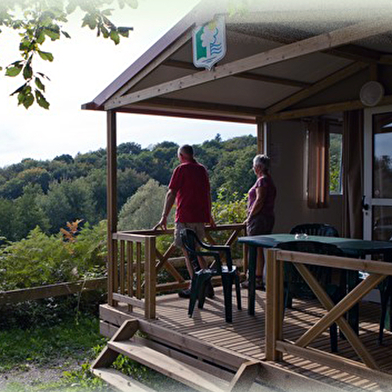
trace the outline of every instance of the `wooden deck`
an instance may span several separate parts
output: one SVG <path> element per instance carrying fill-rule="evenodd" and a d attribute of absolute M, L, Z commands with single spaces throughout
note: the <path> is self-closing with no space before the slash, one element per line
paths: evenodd
<path fill-rule="evenodd" d="M 212 345 L 242 356 L 263 360 L 265 354 L 264 323 L 265 293 L 258 290 L 256 301 L 256 316 L 247 315 L 247 290 L 242 290 L 243 311 L 238 311 L 234 305 L 233 324 L 225 323 L 224 318 L 223 298 L 221 288 L 216 288 L 216 295 L 213 300 L 207 299 L 203 310 L 196 309 L 192 319 L 187 316 L 188 300 L 179 298 L 176 294 L 161 296 L 157 298 L 157 320 L 144 321 L 163 328 L 169 332 L 177 333 Z M 314 380 L 348 390 L 384 391 L 392 389 L 384 387 L 377 382 L 356 376 L 351 374 L 290 355 L 284 355 L 282 363 L 275 363 L 278 367 L 289 370 Z M 383 346 L 379 346 L 377 342 L 379 323 L 380 306 L 374 303 L 362 302 L 360 308 L 360 339 L 374 356 L 383 372 L 392 373 L 392 333 L 385 331 Z M 292 309 L 286 309 L 284 328 L 284 339 L 294 341 L 299 337 L 325 313 L 316 300 L 294 300 Z M 142 311 L 137 309 L 133 312 L 128 312 L 128 306 L 120 304 L 116 309 L 106 305 L 101 306 L 102 332 L 106 335 L 110 335 L 110 325 L 119 325 L 127 318 L 145 319 Z M 345 340 L 339 339 L 339 355 L 352 360 L 359 360 L 352 348 Z M 329 333 L 325 331 L 322 336 L 310 346 L 330 353 Z"/>

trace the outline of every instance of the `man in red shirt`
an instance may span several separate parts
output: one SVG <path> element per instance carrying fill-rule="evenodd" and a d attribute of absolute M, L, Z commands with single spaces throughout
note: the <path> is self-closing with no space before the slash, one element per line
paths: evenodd
<path fill-rule="evenodd" d="M 180 232 L 185 228 L 189 228 L 195 231 L 199 238 L 203 239 L 205 235 L 204 228 L 204 223 L 215 225 L 211 212 L 211 203 L 210 186 L 208 173 L 205 167 L 197 162 L 194 158 L 193 148 L 189 145 L 184 145 L 178 149 L 178 157 L 181 164 L 174 169 L 169 185 L 169 189 L 167 193 L 161 219 L 154 229 L 160 227 L 166 230 L 167 226 L 167 218 L 175 201 L 176 203 L 175 230 L 175 242 L 176 246 L 181 247 L 185 257 L 187 268 L 191 278 L 193 275 L 193 269 L 181 242 Z M 189 297 L 190 293 L 189 289 L 179 292 L 180 297 Z M 199 258 L 200 269 L 206 268 L 205 260 Z M 209 297 L 213 297 L 212 285 L 208 291 Z"/>

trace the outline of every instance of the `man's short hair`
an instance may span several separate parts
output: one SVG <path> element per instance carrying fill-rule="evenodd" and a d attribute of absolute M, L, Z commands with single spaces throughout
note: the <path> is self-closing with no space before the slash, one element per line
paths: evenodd
<path fill-rule="evenodd" d="M 193 148 L 191 145 L 186 145 L 188 144 L 181 146 L 178 151 L 180 154 L 187 155 L 191 157 L 193 157 L 194 153 Z"/>

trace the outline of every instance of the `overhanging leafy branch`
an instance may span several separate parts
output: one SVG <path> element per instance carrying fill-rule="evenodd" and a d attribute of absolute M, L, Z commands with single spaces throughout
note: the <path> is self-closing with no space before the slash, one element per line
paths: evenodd
<path fill-rule="evenodd" d="M 54 58 L 53 54 L 42 49 L 46 40 L 57 41 L 62 37 L 71 38 L 69 34 L 62 28 L 68 21 L 67 17 L 79 7 L 83 12 L 82 27 L 87 27 L 97 32 L 97 36 L 112 40 L 116 45 L 120 43 L 120 37 L 128 37 L 132 27 L 117 27 L 111 19 L 113 9 L 108 8 L 115 0 L 2 0 L 0 4 L 0 34 L 4 27 L 19 32 L 20 40 L 19 48 L 20 58 L 7 66 L 5 72 L 6 76 L 23 78 L 23 84 L 10 95 L 17 95 L 18 103 L 27 109 L 36 102 L 42 108 L 49 109 L 49 103 L 45 97 L 45 86 L 44 82 L 50 79 L 41 72 L 36 71 L 34 67 L 34 60 L 38 57 L 45 61 L 53 62 Z M 125 7 L 137 8 L 138 0 L 117 0 L 118 5 L 121 9 Z"/>

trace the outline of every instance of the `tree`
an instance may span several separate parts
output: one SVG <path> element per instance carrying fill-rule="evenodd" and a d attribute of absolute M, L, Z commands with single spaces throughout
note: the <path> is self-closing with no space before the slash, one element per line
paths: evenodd
<path fill-rule="evenodd" d="M 49 109 L 49 103 L 45 97 L 45 84 L 49 79 L 46 75 L 35 70 L 34 61 L 38 57 L 46 61 L 52 62 L 54 58 L 52 53 L 42 50 L 46 40 L 57 41 L 62 37 L 70 38 L 69 34 L 63 29 L 69 15 L 79 8 L 84 12 L 82 27 L 87 27 L 97 32 L 97 36 L 110 39 L 117 45 L 120 41 L 120 36 L 128 37 L 131 27 L 117 27 L 111 20 L 112 10 L 108 8 L 115 0 L 1 0 L 0 5 L 0 33 L 2 27 L 14 30 L 21 37 L 19 46 L 20 58 L 6 67 L 5 75 L 11 77 L 21 77 L 24 83 L 10 95 L 17 95 L 18 104 L 28 108 L 35 102 L 42 108 Z M 138 7 L 138 0 L 116 0 L 121 8 L 128 6 L 134 8 Z"/>
<path fill-rule="evenodd" d="M 133 196 L 129 198 L 122 208 L 119 215 L 119 230 L 128 230 L 151 229 L 159 220 L 162 213 L 167 187 L 160 185 L 157 181 L 150 179 L 145 185 L 141 186 Z"/>

